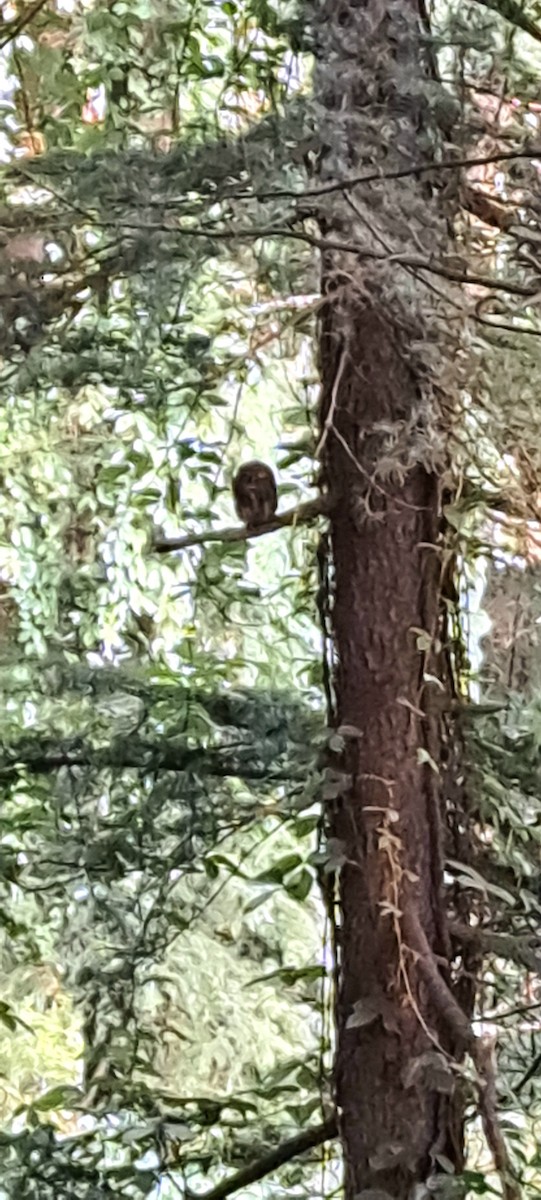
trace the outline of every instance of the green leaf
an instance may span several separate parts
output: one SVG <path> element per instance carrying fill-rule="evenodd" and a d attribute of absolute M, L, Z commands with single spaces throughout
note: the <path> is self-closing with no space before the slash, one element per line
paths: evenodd
<path fill-rule="evenodd" d="M 33 1029 L 15 1013 L 10 1005 L 4 1001 L 0 1001 L 0 1022 L 8 1029 L 12 1032 L 16 1032 L 17 1028 L 22 1028 L 33 1034 Z M 17 931 L 22 933 L 22 930 Z"/>
<path fill-rule="evenodd" d="M 31 1104 L 29 1107 L 38 1112 L 46 1112 L 61 1109 L 69 1109 L 77 1107 L 83 1103 L 84 1095 L 77 1087 L 65 1085 L 59 1085 L 46 1092 Z"/>
<path fill-rule="evenodd" d="M 285 885 L 286 892 L 291 898 L 301 902 L 305 901 L 310 893 L 314 882 L 314 877 L 311 871 L 307 867 L 303 867 L 300 871 L 296 872 L 286 880 Z"/>
<path fill-rule="evenodd" d="M 326 976 L 326 969 L 322 966 L 309 966 L 308 967 L 290 968 L 284 967 L 257 977 L 250 981 L 250 986 L 260 983 L 265 983 L 276 979 L 286 987 L 292 987 L 301 982 L 313 983 Z"/>
<path fill-rule="evenodd" d="M 463 864 L 458 861 L 449 859 L 446 864 L 459 873 L 459 881 L 463 886 L 473 888 L 486 894 L 493 894 L 511 907 L 514 907 L 516 903 L 516 897 L 507 890 L 489 881 L 468 864 Z"/>
<path fill-rule="evenodd" d="M 261 882 L 279 884 L 298 867 L 302 865 L 302 857 L 297 853 L 289 853 L 278 860 L 269 868 L 257 875 L 253 877 L 253 882 Z"/>

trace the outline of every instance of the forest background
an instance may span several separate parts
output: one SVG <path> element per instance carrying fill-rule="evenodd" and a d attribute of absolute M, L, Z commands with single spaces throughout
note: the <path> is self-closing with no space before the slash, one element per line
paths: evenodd
<path fill-rule="evenodd" d="M 539 240 L 541 5 L 507 0 L 305 3 L 283 0 L 7 0 L 0 22 L 0 473 L 3 503 L 0 519 L 0 947 L 0 1198 L 103 1200 L 115 1196 L 332 1196 L 342 1189 L 340 1144 L 345 1147 L 347 1195 L 379 1200 L 484 1194 L 538 1196 L 541 1189 L 540 1116 L 539 754 L 541 723 Z M 387 800 L 362 793 L 386 867 L 374 943 L 348 941 L 348 913 L 359 905 L 354 867 L 369 850 L 348 846 L 336 803 L 351 785 L 350 748 L 371 741 Z M 397 833 L 389 761 L 425 714 L 405 681 L 392 680 L 403 721 L 380 743 L 358 696 L 348 693 L 347 668 L 385 693 L 387 645 L 443 699 L 410 753 L 416 770 Z M 238 463 L 262 457 L 278 473 L 281 516 L 257 539 L 237 530 L 230 488 Z M 387 510 L 422 511 L 408 490 L 437 480 L 427 544 L 438 546 L 438 571 L 424 581 L 418 620 L 407 620 L 396 599 L 418 575 L 419 528 L 397 535 Z M 445 884 L 447 974 L 434 966 L 401 893 L 418 887 L 416 872 Z M 415 859 L 419 779 L 444 826 L 442 872 L 433 843 Z M 358 380 L 376 399 L 358 454 L 340 421 Z M 379 1065 L 396 1039 L 404 1105 L 391 1089 L 385 1119 L 378 1108 Z M 391 1017 L 388 998 L 362 994 L 364 974 L 394 975 L 396 949 L 403 992 Z M 422 1093 L 424 1122 L 415 1156 L 406 1160 L 401 1121 Z M 375 1074 L 344 1069 L 351 1037 L 379 1048 Z M 386 411 L 398 372 L 396 346 L 416 403 Z M 355 1133 L 373 1101 L 386 1141 Z M 343 332 L 345 315 L 359 333 L 359 360 Z M 461 1108 L 434 1131 L 436 1105 Z M 336 1125 L 336 1060 L 344 1126 Z M 402 651 L 413 630 L 415 662 Z"/>

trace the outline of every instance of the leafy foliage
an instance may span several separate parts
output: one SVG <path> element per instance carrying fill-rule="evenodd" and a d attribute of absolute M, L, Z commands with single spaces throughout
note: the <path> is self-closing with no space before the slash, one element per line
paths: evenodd
<path fill-rule="evenodd" d="M 281 469 L 281 496 L 304 499 L 314 487 L 314 324 L 318 303 L 310 174 L 321 143 L 320 113 L 310 91 L 313 45 L 310 14 L 280 0 L 116 0 L 111 4 L 6 5 L 0 119 L 3 158 L 0 347 L 0 469 L 4 495 L 0 523 L 1 772 L 0 911 L 0 1041 L 3 1073 L 0 1195 L 11 1197 L 175 1196 L 183 1180 L 197 1190 L 318 1117 L 327 1099 L 327 971 L 319 893 L 319 753 L 325 741 L 313 533 L 283 530 L 252 544 L 210 544 L 175 557 L 155 554 L 153 538 L 227 524 L 232 514 L 229 485 L 235 463 L 256 453 Z M 538 1052 L 538 693 L 528 682 L 494 687 L 467 618 L 477 595 L 505 561 L 511 573 L 534 563 L 540 460 L 536 169 L 526 149 L 537 126 L 537 46 L 513 25 L 509 6 L 442 3 L 430 14 L 441 82 L 403 81 L 404 90 L 446 130 L 460 159 L 516 150 L 521 157 L 465 172 L 455 238 L 466 284 L 457 318 L 469 325 L 460 396 L 450 387 L 449 435 L 460 498 L 448 508 L 449 554 L 463 570 L 459 601 L 449 600 L 458 686 L 481 704 L 463 717 L 470 758 L 468 808 L 455 815 L 457 856 L 449 868 L 453 901 L 474 890 L 480 929 L 507 940 L 492 942 L 479 993 L 479 1018 L 501 1038 L 502 1102 L 515 1126 L 512 1149 L 528 1184 L 538 1189 L 538 1083 L 528 1071 Z M 394 194 L 375 181 L 369 200 L 401 249 Z M 282 1186 L 321 1188 L 311 1160 L 281 1168 Z M 414 268 L 436 290 L 450 263 Z M 481 1170 L 470 1170 L 462 1183 L 474 1193 L 492 1189 Z M 483 289 L 474 277 L 491 272 L 495 286 Z M 444 337 L 437 299 L 433 329 Z"/>
<path fill-rule="evenodd" d="M 212 546 L 169 560 L 152 552 L 154 532 L 199 528 L 230 518 L 229 479 L 240 454 L 288 455 L 287 490 L 301 498 L 311 486 L 304 425 L 315 379 L 309 340 L 313 299 L 282 298 L 293 279 L 311 270 L 276 241 L 234 253 L 195 234 L 206 209 L 212 210 L 214 183 L 204 184 L 205 136 L 221 140 L 222 178 L 228 178 L 226 133 L 241 165 L 237 139 L 260 113 L 278 111 L 290 87 L 283 65 L 286 52 L 277 12 L 198 3 L 39 8 L 6 45 L 4 220 L 2 361 L 0 368 L 3 505 L 0 553 L 2 579 L 3 823 L 1 858 L 3 986 L 0 1011 L 6 1088 L 3 1101 L 2 1186 L 5 1196 L 76 1197 L 173 1194 L 182 1172 L 197 1184 L 219 1164 L 239 1164 L 261 1143 L 304 1126 L 320 1110 L 321 933 L 315 882 L 317 755 L 323 736 L 309 538 L 298 532 L 273 535 L 266 547 Z M 180 173 L 193 156 L 193 188 L 177 206 L 191 233 L 179 235 L 163 201 L 177 202 Z"/>

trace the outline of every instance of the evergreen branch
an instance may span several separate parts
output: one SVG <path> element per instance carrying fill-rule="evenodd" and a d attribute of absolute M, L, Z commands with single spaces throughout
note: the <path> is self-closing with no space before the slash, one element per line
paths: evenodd
<path fill-rule="evenodd" d="M 236 526 L 190 534 L 175 538 L 157 540 L 153 545 L 153 550 L 158 553 L 167 553 L 213 542 L 226 543 L 233 543 L 246 541 L 286 527 L 307 523 L 330 511 L 331 507 L 329 498 L 322 497 L 306 502 L 275 516 L 270 520 L 254 528 Z"/>
<path fill-rule="evenodd" d="M 114 738 L 106 748 L 97 748 L 78 739 L 76 744 L 61 744 L 44 739 L 42 744 L 32 745 L 27 740 L 4 751 L 0 758 L 0 783 L 8 781 L 25 769 L 32 774 L 50 774 L 61 769 L 132 770 L 148 773 L 157 771 L 188 772 L 224 778 L 236 777 L 248 780 L 292 780 L 306 778 L 306 770 L 298 772 L 283 765 L 274 770 L 273 764 L 276 759 L 276 744 L 269 739 L 266 745 L 247 743 L 240 747 L 213 747 L 157 746 L 129 734 Z"/>
<path fill-rule="evenodd" d="M 253 1162 L 242 1168 L 203 1194 L 187 1192 L 188 1200 L 224 1200 L 234 1193 L 264 1178 L 282 1166 L 308 1151 L 321 1145 L 328 1141 L 337 1137 L 338 1131 L 336 1118 L 332 1117 L 324 1123 L 306 1130 L 302 1133 L 282 1143 Z"/>
<path fill-rule="evenodd" d="M 490 165 L 501 162 L 525 159 L 533 159 L 541 157 L 541 147 L 531 147 L 524 150 L 494 152 L 488 155 L 466 157 L 435 162 L 420 161 L 410 166 L 387 171 L 382 169 L 364 173 L 317 187 L 305 189 L 301 191 L 292 189 L 276 189 L 272 191 L 251 192 L 247 190 L 235 194 L 234 198 L 260 200 L 317 198 L 321 196 L 348 191 L 358 186 L 369 183 L 404 179 L 413 176 L 444 171 L 467 169 L 471 167 Z M 155 203 L 169 203 L 166 199 Z M 486 0 L 477 0 L 480 4 Z"/>
<path fill-rule="evenodd" d="M 528 150 L 506 150 L 494 151 L 493 154 L 464 156 L 463 158 L 445 158 L 440 162 L 418 161 L 410 167 L 397 167 L 392 170 L 379 169 L 360 175 L 351 175 L 349 179 L 339 179 L 331 184 L 324 184 L 319 187 L 306 187 L 301 189 L 292 187 L 277 187 L 272 191 L 252 191 L 246 187 L 241 191 L 227 193 L 227 200 L 292 200 L 316 199 L 321 196 L 332 196 L 333 193 L 350 191 L 365 184 L 384 184 L 385 180 L 408 179 L 414 175 L 438 174 L 442 170 L 466 170 L 472 167 L 490 167 L 493 163 L 518 161 L 522 158 L 541 158 L 541 146 L 529 146 Z M 180 206 L 186 209 L 186 196 L 178 197 L 158 196 L 149 199 L 149 208 L 171 209 Z M 26 172 L 35 176 L 36 170 L 26 167 Z M 10 170 L 19 169 L 10 164 Z M 44 188 L 48 189 L 48 184 L 40 184 Z M 213 195 L 210 203 L 216 203 Z M 476 1 L 483 5 L 483 0 Z"/>
<path fill-rule="evenodd" d="M 472 274 L 444 263 L 407 254 L 382 252 L 354 242 L 344 242 L 328 238 L 321 238 L 304 230 L 283 226 L 219 229 L 204 227 L 173 227 L 162 222 L 140 222 L 130 221 L 102 221 L 105 227 L 114 225 L 139 232 L 160 232 L 187 238 L 201 238 L 209 241 L 254 242 L 264 238 L 284 238 L 302 242 L 321 252 L 332 251 L 353 255 L 360 261 L 374 261 L 404 268 L 408 270 L 425 271 L 454 283 L 499 291 L 526 298 L 537 297 L 540 288 L 536 283 L 523 284 L 482 274 Z M 230 536 L 227 540 L 244 540 L 239 537 Z M 270 531 L 270 524 L 264 531 Z"/>
<path fill-rule="evenodd" d="M 513 0 L 476 0 L 476 2 L 488 8 L 496 13 L 516 28 L 520 29 L 530 35 L 536 41 L 541 42 L 541 30 L 524 12 L 521 6 Z"/>

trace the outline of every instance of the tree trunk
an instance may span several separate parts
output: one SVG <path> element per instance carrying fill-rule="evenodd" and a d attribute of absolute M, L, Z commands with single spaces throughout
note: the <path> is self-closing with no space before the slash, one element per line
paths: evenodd
<path fill-rule="evenodd" d="M 339 764 L 347 782 L 329 814 L 330 833 L 341 853 L 339 896 L 336 1096 L 346 1165 L 346 1196 L 359 1198 L 369 1188 L 405 1200 L 438 1169 L 462 1169 L 462 1121 L 448 1057 L 459 1058 L 469 1038 L 468 1022 L 449 990 L 449 946 L 442 892 L 442 825 L 440 727 L 436 701 L 441 701 L 440 609 L 442 448 L 438 357 L 430 358 L 436 339 L 449 354 L 438 323 L 448 298 L 435 298 L 418 274 L 374 258 L 398 253 L 430 257 L 444 246 L 447 233 L 430 186 L 414 176 L 330 194 L 319 217 L 326 241 L 359 247 L 360 253 L 326 249 L 323 264 L 321 452 L 325 483 L 337 501 L 330 524 L 334 578 L 332 622 L 337 661 L 335 680 L 337 724 L 344 741 Z M 322 110 L 321 183 L 373 170 L 376 162 L 386 173 L 424 160 L 437 139 L 430 129 L 421 47 L 421 26 L 416 5 L 382 0 L 330 0 L 320 8 L 316 91 Z"/>

